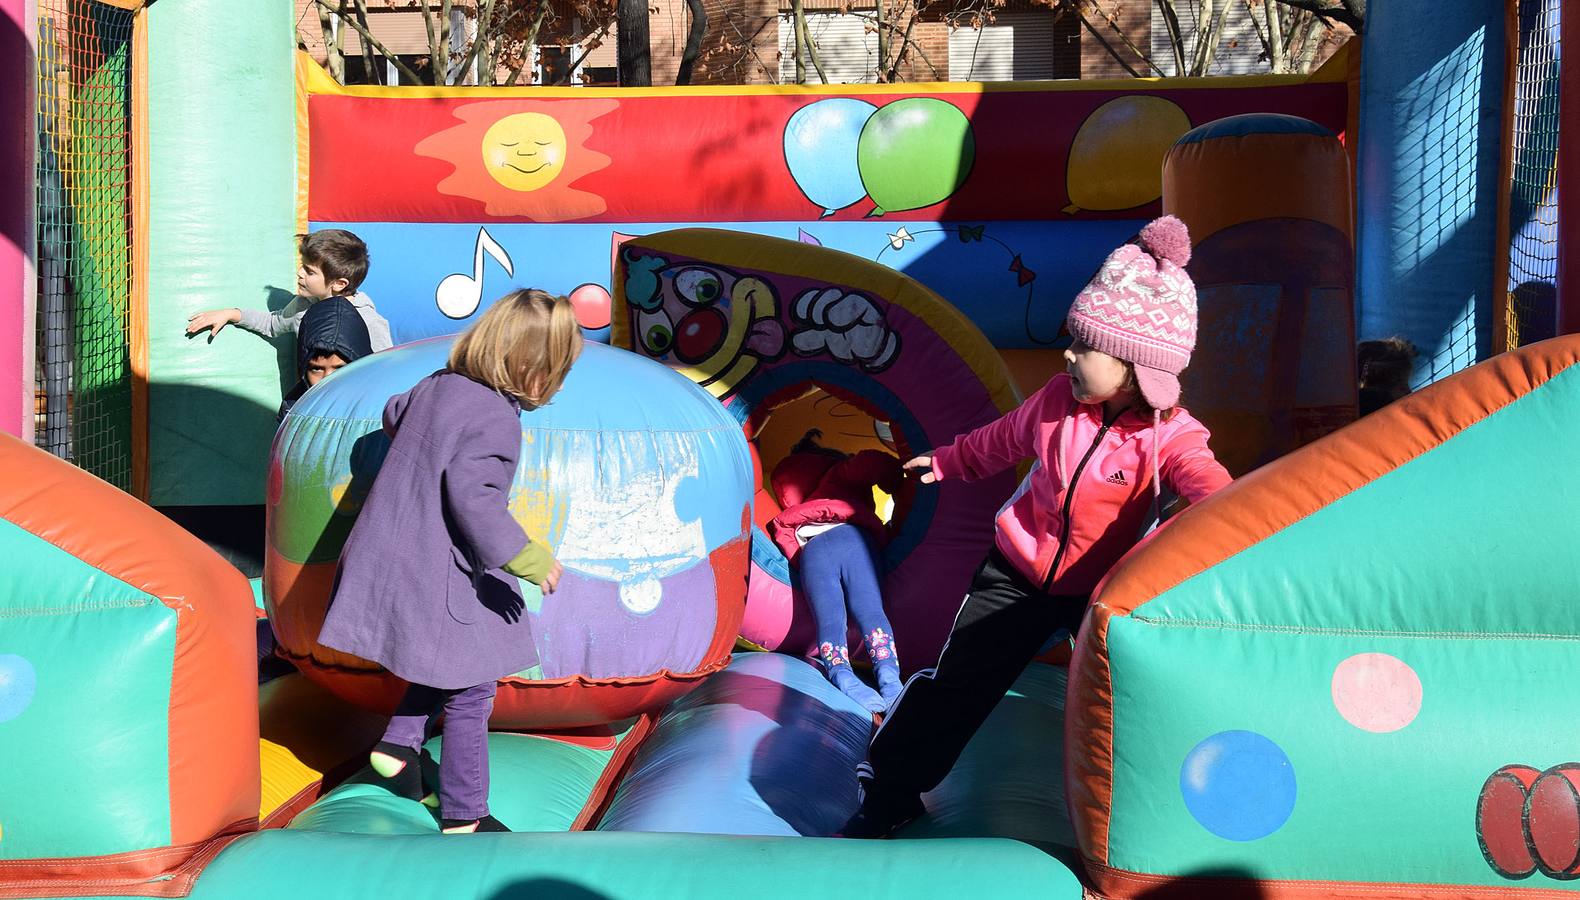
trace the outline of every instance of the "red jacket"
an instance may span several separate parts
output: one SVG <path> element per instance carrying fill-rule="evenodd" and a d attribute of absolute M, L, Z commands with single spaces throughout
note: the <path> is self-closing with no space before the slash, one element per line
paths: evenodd
<path fill-rule="evenodd" d="M 865 450 L 842 460 L 830 454 L 811 452 L 794 453 L 784 459 L 771 473 L 770 484 L 774 495 L 783 509 L 768 525 L 769 536 L 792 562 L 800 549 L 795 529 L 808 524 L 849 523 L 864 529 L 881 544 L 887 541 L 887 529 L 876 513 L 872 491 L 875 485 L 893 496 L 899 491 L 903 476 L 899 460 L 878 450 Z"/>

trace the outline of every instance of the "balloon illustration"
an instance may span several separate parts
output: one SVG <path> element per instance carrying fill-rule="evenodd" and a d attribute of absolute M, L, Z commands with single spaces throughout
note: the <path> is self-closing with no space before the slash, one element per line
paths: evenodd
<path fill-rule="evenodd" d="M 857 157 L 861 180 L 877 207 L 871 215 L 924 207 L 946 200 L 959 188 L 970 172 L 975 152 L 974 137 L 969 120 L 960 109 L 945 101 L 931 98 L 907 98 L 883 106 L 870 117 L 859 138 Z"/>
<path fill-rule="evenodd" d="M 1192 127 L 1187 116 L 1174 102 L 1154 96 L 1131 95 L 1110 100 L 1091 113 L 1080 127 L 1071 145 L 1067 173 L 1067 188 L 1071 203 L 1063 212 L 1072 214 L 1081 210 L 1125 210 L 1146 204 L 1161 196 L 1162 164 L 1167 150 Z"/>
<path fill-rule="evenodd" d="M 863 128 L 876 111 L 876 107 L 864 101 L 850 98 L 831 98 L 812 103 L 798 110 L 787 123 L 784 134 L 784 154 L 790 173 L 806 197 L 823 209 L 822 218 L 862 199 L 867 193 L 857 163 L 857 147 Z"/>

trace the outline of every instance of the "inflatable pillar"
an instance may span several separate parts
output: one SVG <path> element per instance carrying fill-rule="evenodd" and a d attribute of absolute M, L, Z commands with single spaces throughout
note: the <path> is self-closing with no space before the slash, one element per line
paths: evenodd
<path fill-rule="evenodd" d="M 0 171 L 18 173 L 0 182 L 0 336 L 0 424 L 0 429 L 31 442 L 34 328 L 32 314 L 36 277 L 31 260 L 34 243 L 33 208 L 34 88 L 36 8 L 33 0 L 0 0 L 0 121 L 22 123 L 0 136 Z"/>
<path fill-rule="evenodd" d="M 1360 85 L 1358 176 L 1358 337 L 1365 340 L 1398 335 L 1413 341 L 1422 351 L 1415 382 L 1431 382 L 1485 358 L 1491 352 L 1492 308 L 1502 291 L 1494 282 L 1499 156 L 1505 69 L 1504 0 L 1467 0 L 1448 4 L 1427 0 L 1396 0 L 1369 8 L 1366 41 L 1376 52 L 1364 53 Z"/>
<path fill-rule="evenodd" d="M 254 336 L 225 330 L 214 342 L 185 336 L 186 319 L 195 311 L 227 307 L 280 308 L 294 296 L 296 259 L 295 154 L 296 100 L 291 76 L 295 33 L 289 3 L 261 2 L 237 4 L 219 0 L 162 0 L 147 7 L 148 175 L 149 190 L 148 241 L 149 502 L 155 506 L 260 504 L 264 496 L 263 453 L 274 433 L 282 370 L 274 347 Z M 193 22 L 223 22 L 224 40 L 193 40 Z"/>
<path fill-rule="evenodd" d="M 1210 427 L 1215 454 L 1237 477 L 1355 419 L 1353 268 L 1349 165 L 1344 147 L 1330 130 L 1306 119 L 1280 114 L 1244 114 L 1215 121 L 1191 130 L 1170 149 L 1163 167 L 1164 210 L 1187 223 L 1195 246 L 1189 268 L 1198 290 L 1200 320 L 1195 358 L 1182 378 L 1186 405 Z"/>

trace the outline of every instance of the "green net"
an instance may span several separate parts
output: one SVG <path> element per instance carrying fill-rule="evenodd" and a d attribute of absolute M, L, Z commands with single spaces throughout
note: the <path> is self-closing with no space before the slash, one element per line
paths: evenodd
<path fill-rule="evenodd" d="M 131 487 L 131 378 L 128 315 L 133 273 L 131 235 L 132 195 L 131 42 L 134 13 L 91 0 L 39 0 L 37 163 L 38 272 L 36 444 L 125 490 Z"/>
<path fill-rule="evenodd" d="M 1513 134 L 1509 224 L 1509 277 L 1507 287 L 1507 347 L 1515 347 L 1552 337 L 1557 333 L 1557 154 L 1559 138 L 1559 30 L 1562 0 L 1518 0 L 1518 55 L 1515 69 Z"/>

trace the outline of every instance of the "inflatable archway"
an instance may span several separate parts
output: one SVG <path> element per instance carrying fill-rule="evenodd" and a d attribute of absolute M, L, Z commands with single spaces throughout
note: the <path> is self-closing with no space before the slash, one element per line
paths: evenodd
<path fill-rule="evenodd" d="M 740 423 L 763 420 L 777 407 L 818 387 L 891 426 L 898 454 L 921 453 L 1004 414 L 1021 399 L 996 351 L 964 316 L 911 278 L 879 264 L 825 248 L 758 235 L 689 228 L 633 239 L 621 245 L 615 273 L 616 301 L 611 341 L 678 368 L 724 402 Z M 1013 471 L 973 484 L 947 483 L 902 503 L 884 558 L 889 570 L 883 587 L 903 659 L 912 667 L 935 659 L 970 577 L 990 545 L 994 513 L 1014 488 Z M 744 638 L 764 646 L 776 647 L 791 640 L 790 577 L 782 555 L 757 530 L 753 544 L 753 578 Z M 777 460 L 764 458 L 761 467 L 770 472 Z"/>

